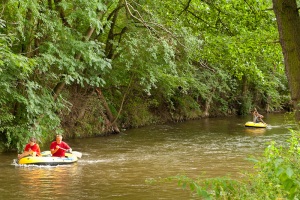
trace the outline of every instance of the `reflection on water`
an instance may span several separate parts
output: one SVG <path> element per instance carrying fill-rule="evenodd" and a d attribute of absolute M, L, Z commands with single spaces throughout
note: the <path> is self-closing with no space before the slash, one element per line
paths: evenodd
<path fill-rule="evenodd" d="M 83 157 L 74 165 L 51 167 L 35 167 L 15 166 L 10 164 L 15 155 L 0 155 L 3 162 L 0 166 L 0 180 L 2 184 L 0 189 L 0 199 L 19 199 L 35 197 L 42 199 L 62 199 L 66 200 L 81 199 L 120 199 L 124 200 L 139 199 L 193 199 L 189 191 L 178 188 L 176 183 L 169 183 L 157 185 L 151 185 L 144 183 L 148 179 L 155 179 L 184 174 L 194 178 L 199 177 L 212 177 L 228 175 L 239 179 L 243 177 L 242 171 L 251 170 L 252 164 L 245 159 L 251 155 L 260 156 L 269 141 L 274 140 L 282 143 L 290 135 L 284 123 L 284 115 L 278 114 L 276 115 L 265 115 L 265 121 L 272 125 L 264 129 L 254 129 L 243 127 L 248 118 L 222 118 L 197 120 L 176 124 L 171 124 L 145 127 L 140 129 L 129 130 L 117 135 L 107 137 L 91 138 L 80 140 L 72 140 L 68 141 L 74 150 L 83 152 Z"/>
<path fill-rule="evenodd" d="M 26 166 L 16 165 L 14 168 L 14 174 L 15 182 L 13 183 L 14 187 L 14 198 L 8 198 L 11 199 L 22 199 L 35 198 L 39 197 L 39 199 L 63 199 L 71 193 L 72 193 L 71 187 L 66 187 L 66 185 L 72 185 L 74 181 L 77 181 L 72 178 L 76 176 L 80 173 L 80 168 L 77 167 L 77 163 L 73 165 L 57 166 L 36 166 L 32 165 Z M 52 196 L 55 195 L 55 197 Z"/>
<path fill-rule="evenodd" d="M 247 135 L 254 136 L 264 135 L 266 132 L 266 128 L 259 128 L 245 127 L 245 131 Z"/>

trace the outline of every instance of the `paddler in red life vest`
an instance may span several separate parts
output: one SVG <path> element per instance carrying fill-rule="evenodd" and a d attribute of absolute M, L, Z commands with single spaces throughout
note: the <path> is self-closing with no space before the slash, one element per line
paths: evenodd
<path fill-rule="evenodd" d="M 62 141 L 62 135 L 56 135 L 56 141 L 53 141 L 50 146 L 50 149 L 52 156 L 57 157 L 65 157 L 65 152 L 67 151 L 72 152 L 72 150 L 68 144 Z"/>
<path fill-rule="evenodd" d="M 36 138 L 32 137 L 31 137 L 28 144 L 25 146 L 24 151 L 22 154 L 18 154 L 18 159 L 21 159 L 23 157 L 28 156 L 30 155 L 34 157 L 37 156 L 41 156 L 40 148 L 38 144 L 36 142 Z"/>

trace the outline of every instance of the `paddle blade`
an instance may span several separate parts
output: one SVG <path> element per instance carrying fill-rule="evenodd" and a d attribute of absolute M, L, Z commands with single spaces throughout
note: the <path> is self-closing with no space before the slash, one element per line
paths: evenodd
<path fill-rule="evenodd" d="M 72 151 L 72 154 L 79 158 L 83 157 L 82 156 L 82 153 L 77 151 Z"/>

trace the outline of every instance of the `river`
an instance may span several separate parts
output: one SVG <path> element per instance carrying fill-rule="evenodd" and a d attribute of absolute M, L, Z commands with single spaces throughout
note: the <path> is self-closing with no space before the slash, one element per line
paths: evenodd
<path fill-rule="evenodd" d="M 100 199 L 123 200 L 139 199 L 143 200 L 164 199 L 194 199 L 189 190 L 184 190 L 177 186 L 177 182 L 170 182 L 154 184 L 147 184 L 148 180 L 156 180 L 180 174 L 194 178 L 198 177 L 207 178 L 225 176 L 241 179 L 244 171 L 251 171 L 253 164 L 246 159 L 251 155 L 260 156 L 269 141 L 273 140 L 283 144 L 290 134 L 288 129 L 293 126 L 286 119 L 286 114 L 267 114 L 264 119 L 270 125 L 265 129 L 256 129 L 244 127 L 245 122 L 251 120 L 250 116 L 245 117 L 215 118 L 196 120 L 174 124 L 157 125 L 124 131 L 120 134 L 104 137 L 69 140 L 65 140 L 74 150 L 82 152 L 83 156 L 76 164 L 56 167 L 20 166 L 13 163 L 17 155 L 10 153 L 0 153 L 1 162 L 0 167 L 0 199 L 18 200 L 22 199 L 57 200 L 96 200 Z M 42 147 L 41 150 L 48 150 L 48 147 Z"/>

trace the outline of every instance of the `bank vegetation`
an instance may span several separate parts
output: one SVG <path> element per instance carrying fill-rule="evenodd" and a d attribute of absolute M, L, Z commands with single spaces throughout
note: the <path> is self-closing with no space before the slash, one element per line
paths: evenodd
<path fill-rule="evenodd" d="M 219 116 L 236 115 L 247 115 L 255 107 L 261 112 L 274 112 L 291 109 L 291 101 L 275 17 L 271 1 L 238 0 L 232 1 L 164 0 L 43 0 L 2 0 L 0 4 L 0 143 L 3 150 L 21 150 L 29 137 L 34 136 L 41 142 L 47 141 L 56 134 L 61 133 L 70 138 L 91 137 L 119 132 L 123 129 L 138 127 L 151 124 Z"/>

